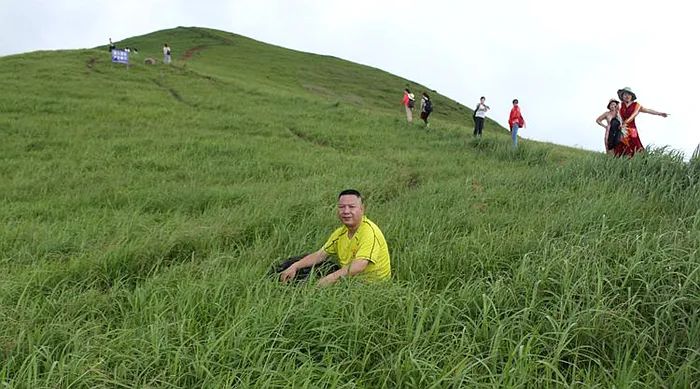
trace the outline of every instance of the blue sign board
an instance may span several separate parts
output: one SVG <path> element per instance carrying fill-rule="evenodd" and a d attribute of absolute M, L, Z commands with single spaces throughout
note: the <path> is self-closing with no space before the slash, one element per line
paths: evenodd
<path fill-rule="evenodd" d="M 129 54 L 126 50 L 114 49 L 113 49 L 111 53 L 112 55 L 112 62 L 125 64 L 129 65 L 129 61 L 128 58 Z"/>

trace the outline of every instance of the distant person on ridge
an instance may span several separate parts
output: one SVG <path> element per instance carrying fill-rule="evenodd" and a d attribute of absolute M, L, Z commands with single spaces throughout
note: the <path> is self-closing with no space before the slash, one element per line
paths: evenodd
<path fill-rule="evenodd" d="M 283 283 L 296 278 L 298 271 L 300 278 L 308 276 L 308 272 L 299 272 L 304 269 L 321 264 L 331 255 L 337 256 L 339 266 L 331 266 L 330 272 L 318 281 L 319 286 L 330 285 L 345 277 L 357 277 L 364 280 L 373 281 L 388 280 L 391 275 L 390 257 L 386 241 L 381 231 L 376 224 L 364 216 L 364 204 L 360 193 L 353 189 L 348 189 L 341 192 L 338 197 L 337 212 L 339 218 L 343 225 L 334 231 L 320 250 L 302 257 L 291 258 L 282 264 L 277 270 L 280 274 L 279 278 Z"/>
<path fill-rule="evenodd" d="M 619 101 L 614 99 L 610 99 L 607 106 L 608 111 L 605 112 L 596 119 L 596 123 L 606 129 L 605 133 L 604 142 L 607 154 L 613 154 L 614 150 L 622 140 L 624 135 L 621 128 L 621 123 L 622 121 L 619 112 Z"/>
<path fill-rule="evenodd" d="M 170 64 L 171 62 L 171 49 L 166 42 L 163 47 L 163 63 L 166 64 Z"/>
<path fill-rule="evenodd" d="M 428 118 L 432 111 L 433 111 L 433 107 L 432 102 L 427 92 L 423 92 L 422 94 L 421 103 L 421 113 L 420 118 L 424 121 L 426 128 L 430 126 L 429 125 Z"/>
<path fill-rule="evenodd" d="M 482 135 L 486 113 L 491 108 L 485 104 L 485 100 L 486 100 L 484 96 L 482 96 L 474 111 L 474 137 L 481 137 Z"/>
<path fill-rule="evenodd" d="M 520 110 L 518 98 L 512 101 L 513 106 L 510 112 L 508 124 L 511 132 L 513 144 L 513 148 L 517 148 L 518 144 L 517 137 L 518 130 L 525 127 L 525 122 Z"/>
<path fill-rule="evenodd" d="M 623 155 L 632 156 L 637 152 L 643 152 L 644 148 L 640 140 L 636 126 L 635 119 L 640 112 L 661 116 L 665 118 L 669 114 L 642 107 L 636 100 L 636 94 L 628 87 L 616 91 L 622 103 L 619 110 L 622 123 L 622 128 L 625 133 L 623 141 L 618 144 L 614 151 L 615 156 L 619 156 Z"/>
<path fill-rule="evenodd" d="M 109 51 L 111 52 L 116 49 L 116 45 L 112 42 L 111 36 L 109 39 Z"/>
<path fill-rule="evenodd" d="M 414 94 L 412 94 L 408 88 L 405 88 L 402 103 L 405 107 L 406 115 L 408 123 L 412 123 L 412 111 L 414 107 L 415 103 L 415 98 Z"/>

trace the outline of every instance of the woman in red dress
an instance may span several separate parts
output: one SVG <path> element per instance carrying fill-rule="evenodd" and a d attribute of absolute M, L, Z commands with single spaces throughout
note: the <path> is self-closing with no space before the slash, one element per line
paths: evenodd
<path fill-rule="evenodd" d="M 645 150 L 640 140 L 636 126 L 635 119 L 640 112 L 666 117 L 669 114 L 642 107 L 636 100 L 636 94 L 628 87 L 616 91 L 618 96 L 622 102 L 620 106 L 619 112 L 622 122 L 623 133 L 626 134 L 618 145 L 613 149 L 616 156 L 628 155 L 626 156 L 632 156 L 636 153 Z"/>

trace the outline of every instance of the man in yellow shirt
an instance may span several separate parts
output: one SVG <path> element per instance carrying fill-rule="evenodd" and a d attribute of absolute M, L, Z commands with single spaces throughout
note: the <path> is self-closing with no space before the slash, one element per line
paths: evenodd
<path fill-rule="evenodd" d="M 384 236 L 376 224 L 364 216 L 364 206 L 361 195 L 357 190 L 349 189 L 341 192 L 338 197 L 337 214 L 343 225 L 334 231 L 320 250 L 305 256 L 282 271 L 279 278 L 283 283 L 294 278 L 298 270 L 314 266 L 323 262 L 331 255 L 337 256 L 340 268 L 320 279 L 318 284 L 322 286 L 333 284 L 342 277 L 357 276 L 370 281 L 376 281 L 390 279 L 391 271 L 389 252 Z"/>

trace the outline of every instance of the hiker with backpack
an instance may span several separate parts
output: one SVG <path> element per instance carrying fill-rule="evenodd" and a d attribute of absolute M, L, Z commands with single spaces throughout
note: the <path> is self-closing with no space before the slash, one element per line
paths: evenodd
<path fill-rule="evenodd" d="M 420 118 L 424 121 L 426 128 L 430 126 L 429 125 L 428 118 L 431 113 L 433 110 L 433 106 L 429 96 L 426 91 L 422 93 L 421 106 L 421 113 Z"/>
<path fill-rule="evenodd" d="M 490 110 L 490 107 L 485 104 L 485 98 L 486 97 L 482 96 L 479 102 L 474 111 L 473 120 L 474 118 L 474 137 L 481 137 L 487 110 Z"/>
<path fill-rule="evenodd" d="M 412 111 L 414 107 L 415 103 L 415 98 L 414 94 L 412 94 L 408 88 L 405 88 L 402 103 L 405 107 L 407 120 L 408 123 L 412 123 Z"/>
<path fill-rule="evenodd" d="M 168 44 L 166 42 L 163 47 L 163 63 L 166 64 L 170 64 L 171 60 L 171 50 Z"/>

